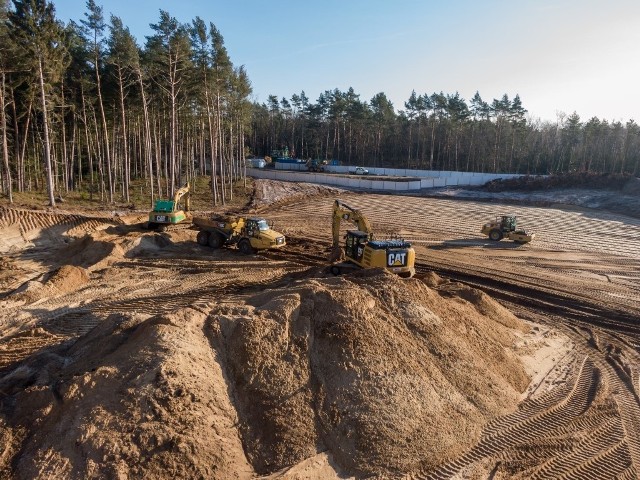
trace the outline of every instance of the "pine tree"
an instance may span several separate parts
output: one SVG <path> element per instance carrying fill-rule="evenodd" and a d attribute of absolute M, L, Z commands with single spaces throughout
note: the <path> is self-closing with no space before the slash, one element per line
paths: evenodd
<path fill-rule="evenodd" d="M 55 10 L 53 4 L 43 0 L 13 0 L 15 10 L 9 14 L 9 19 L 18 43 L 26 53 L 30 68 L 39 86 L 44 139 L 44 159 L 49 199 L 49 204 L 55 207 L 55 185 L 52 166 L 49 115 L 49 99 L 52 89 L 61 79 L 68 62 L 68 54 L 63 41 L 62 26 L 55 20 Z"/>
<path fill-rule="evenodd" d="M 109 136 L 109 131 L 107 123 L 102 94 L 102 83 L 101 79 L 102 59 L 104 55 L 104 30 L 106 27 L 104 20 L 102 7 L 97 5 L 94 0 L 88 0 L 86 6 L 89 12 L 85 12 L 86 20 L 80 20 L 84 27 L 88 42 L 92 50 L 91 60 L 94 66 L 95 77 L 96 81 L 96 90 L 98 103 L 103 131 L 105 158 L 107 173 L 109 203 L 114 203 L 114 182 L 112 170 L 111 146 Z"/>
<path fill-rule="evenodd" d="M 121 126 L 123 146 L 123 189 L 125 196 L 125 201 L 129 202 L 130 167 L 125 102 L 126 93 L 132 82 L 131 76 L 134 70 L 134 66 L 138 57 L 137 47 L 134 39 L 128 29 L 124 27 L 121 20 L 117 17 L 111 15 L 110 36 L 107 41 L 108 49 L 107 63 L 113 66 L 113 74 L 116 80 L 117 85 L 121 119 Z"/>
<path fill-rule="evenodd" d="M 2 140 L 2 166 L 4 170 L 2 177 L 3 186 L 10 203 L 13 203 L 13 193 L 12 178 L 9 159 L 6 107 L 7 109 L 7 91 L 6 86 L 8 73 L 12 70 L 11 63 L 14 61 L 16 53 L 13 38 L 10 34 L 8 19 L 8 6 L 4 0 L 0 0 L 0 129 Z"/>
<path fill-rule="evenodd" d="M 156 24 L 151 24 L 151 28 L 155 31 L 154 35 L 147 38 L 147 49 L 154 66 L 154 75 L 156 82 L 160 86 L 167 96 L 170 108 L 169 153 L 169 195 L 173 196 L 177 181 L 179 181 L 180 171 L 177 164 L 178 154 L 178 131 L 180 100 L 184 92 L 186 80 L 189 76 L 191 65 L 191 48 L 187 29 L 165 11 L 160 10 L 160 21 Z"/>

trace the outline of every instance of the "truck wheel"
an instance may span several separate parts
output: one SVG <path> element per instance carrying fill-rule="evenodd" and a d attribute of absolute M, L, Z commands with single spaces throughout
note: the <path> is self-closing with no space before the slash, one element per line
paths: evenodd
<path fill-rule="evenodd" d="M 494 241 L 499 241 L 503 238 L 503 234 L 500 230 L 496 229 L 492 229 L 489 234 L 489 238 Z"/>
<path fill-rule="evenodd" d="M 207 246 L 209 241 L 209 233 L 206 231 L 199 231 L 197 234 L 196 240 L 199 245 L 203 246 Z"/>
<path fill-rule="evenodd" d="M 341 274 L 341 268 L 336 265 L 334 265 L 330 267 L 330 273 L 334 275 L 335 276 L 337 276 Z"/>
<path fill-rule="evenodd" d="M 242 239 L 238 244 L 238 248 L 240 252 L 246 255 L 255 253 L 254 252 L 254 250 L 250 243 L 250 241 L 246 239 Z"/>
<path fill-rule="evenodd" d="M 223 245 L 224 241 L 224 240 L 220 234 L 216 232 L 211 232 L 208 239 L 208 243 L 211 248 L 215 249 L 219 248 Z"/>

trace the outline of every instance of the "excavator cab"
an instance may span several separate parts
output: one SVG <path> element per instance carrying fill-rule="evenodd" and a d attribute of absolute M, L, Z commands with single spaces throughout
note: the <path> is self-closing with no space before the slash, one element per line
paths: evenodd
<path fill-rule="evenodd" d="M 364 252 L 365 246 L 369 240 L 370 236 L 366 233 L 361 231 L 352 230 L 347 232 L 346 238 L 345 249 L 345 256 L 354 260 L 361 263 Z"/>

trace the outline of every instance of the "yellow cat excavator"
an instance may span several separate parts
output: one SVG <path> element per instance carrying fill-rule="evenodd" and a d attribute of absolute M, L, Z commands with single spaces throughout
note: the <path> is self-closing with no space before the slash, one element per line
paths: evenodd
<path fill-rule="evenodd" d="M 333 250 L 332 261 L 338 260 L 343 254 L 340 244 L 340 227 L 343 220 L 349 221 L 357 226 L 357 230 L 350 230 L 345 234 L 346 242 L 344 248 L 344 261 L 331 265 L 330 270 L 332 274 L 337 275 L 359 268 L 384 268 L 403 277 L 412 277 L 415 273 L 415 252 L 410 243 L 402 239 L 380 240 L 375 240 L 370 223 L 366 217 L 359 211 L 336 199 L 334 203 L 332 228 L 333 242 Z"/>

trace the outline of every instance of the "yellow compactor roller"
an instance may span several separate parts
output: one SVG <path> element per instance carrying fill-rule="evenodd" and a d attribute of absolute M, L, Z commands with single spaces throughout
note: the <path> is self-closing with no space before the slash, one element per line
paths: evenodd
<path fill-rule="evenodd" d="M 480 232 L 484 234 L 494 241 L 499 241 L 506 238 L 518 243 L 524 244 L 530 242 L 535 238 L 535 234 L 522 230 L 517 230 L 517 218 L 514 216 L 498 216 L 494 221 L 484 224 Z"/>

